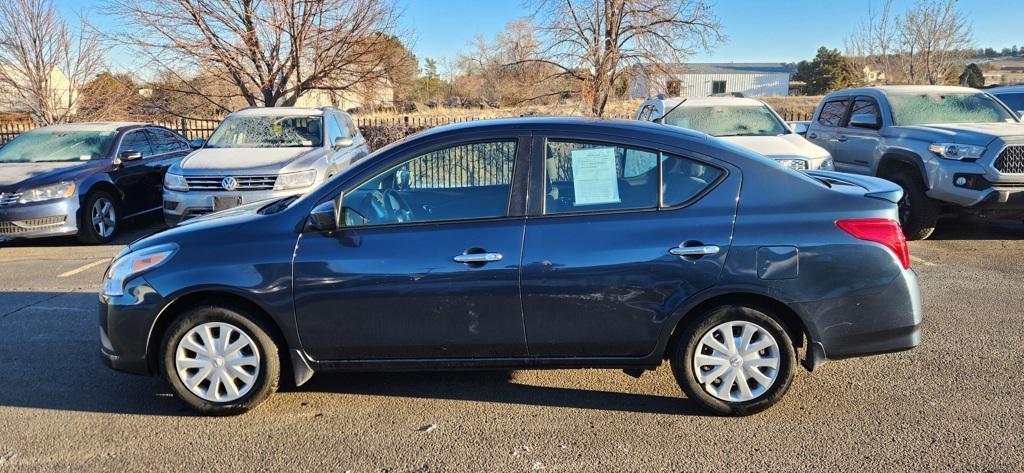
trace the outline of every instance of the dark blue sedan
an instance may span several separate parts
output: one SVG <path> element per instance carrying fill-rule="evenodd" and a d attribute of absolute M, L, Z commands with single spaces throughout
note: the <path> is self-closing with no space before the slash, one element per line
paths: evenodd
<path fill-rule="evenodd" d="M 695 132 L 650 123 L 559 118 L 485 121 L 433 129 L 387 147 L 304 196 L 255 203 L 203 217 L 134 243 L 120 254 L 107 271 L 100 297 L 101 350 L 108 363 L 121 371 L 162 374 L 182 401 L 207 414 L 239 414 L 260 403 L 275 390 L 284 371 L 300 386 L 316 372 L 370 370 L 613 368 L 638 376 L 668 360 L 686 397 L 714 413 L 740 415 L 764 410 L 786 393 L 799 361 L 810 371 L 826 360 L 905 350 L 918 345 L 921 308 L 917 283 L 896 214 L 901 189 L 881 179 L 820 171 L 801 174 L 754 153 Z"/>
<path fill-rule="evenodd" d="M 138 123 L 77 123 L 44 127 L 23 133 L 0 149 L 0 240 L 67 235 L 76 235 L 85 243 L 107 243 L 115 237 L 123 219 L 162 209 L 162 183 L 165 170 L 192 150 L 183 136 L 163 127 Z"/>

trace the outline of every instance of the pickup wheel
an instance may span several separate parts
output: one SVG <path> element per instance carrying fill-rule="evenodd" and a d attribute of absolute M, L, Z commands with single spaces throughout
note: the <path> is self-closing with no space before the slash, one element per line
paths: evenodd
<path fill-rule="evenodd" d="M 924 184 L 918 176 L 903 172 L 899 172 L 893 175 L 884 177 L 900 186 L 905 193 L 898 203 L 900 224 L 907 240 L 923 240 L 931 236 L 935 230 L 941 209 L 938 203 L 926 195 Z"/>
<path fill-rule="evenodd" d="M 673 373 L 678 383 L 688 398 L 707 410 L 720 415 L 741 416 L 757 413 L 775 404 L 787 391 L 793 377 L 796 364 L 795 349 L 788 333 L 773 317 L 760 309 L 741 305 L 728 305 L 715 308 L 690 322 L 670 349 L 669 356 Z"/>

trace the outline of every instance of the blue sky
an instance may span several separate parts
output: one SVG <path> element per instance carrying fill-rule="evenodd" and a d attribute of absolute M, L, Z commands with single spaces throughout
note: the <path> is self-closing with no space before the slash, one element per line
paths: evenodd
<path fill-rule="evenodd" d="M 844 39 L 867 14 L 868 0 L 711 0 L 729 39 L 708 53 L 700 53 L 691 60 L 703 62 L 792 62 L 813 57 L 817 48 L 822 45 L 842 49 Z M 481 33 L 490 38 L 510 21 L 529 15 L 533 11 L 520 0 L 397 0 L 403 11 L 402 26 L 411 33 L 413 50 L 421 59 L 425 57 L 438 58 L 453 57 L 466 48 L 476 34 Z M 959 7 L 972 21 L 976 46 L 1000 49 L 1014 45 L 1024 46 L 1024 33 L 1018 24 L 1024 16 L 1024 0 L 958 0 Z M 103 0 L 53 0 L 66 14 L 73 15 L 82 10 L 93 11 L 103 4 Z M 896 0 L 896 10 L 900 11 L 913 4 L 913 0 Z M 92 17 L 102 25 L 109 21 L 93 13 Z M 119 65 L 124 62 L 115 57 L 112 62 Z M 874 6 L 879 7 L 882 0 L 874 0 Z"/>

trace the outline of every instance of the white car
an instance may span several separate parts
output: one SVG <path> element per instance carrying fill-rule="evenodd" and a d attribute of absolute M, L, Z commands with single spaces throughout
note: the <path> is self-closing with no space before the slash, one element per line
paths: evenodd
<path fill-rule="evenodd" d="M 743 97 L 665 98 L 660 96 L 648 100 L 641 106 L 637 116 L 638 120 L 657 122 L 703 132 L 723 140 L 751 150 L 777 161 L 781 164 L 799 170 L 834 170 L 832 157 L 826 150 L 812 143 L 796 132 L 768 105 L 758 100 Z"/>

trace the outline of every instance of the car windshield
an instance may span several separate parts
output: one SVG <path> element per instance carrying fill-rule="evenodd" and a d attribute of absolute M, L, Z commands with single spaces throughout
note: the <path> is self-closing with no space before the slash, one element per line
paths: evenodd
<path fill-rule="evenodd" d="M 115 131 L 58 131 L 48 130 L 44 128 L 23 133 L 0 149 L 0 162 L 38 162 L 81 161 L 101 158 L 107 155 L 116 135 Z"/>
<path fill-rule="evenodd" d="M 289 147 L 319 147 L 322 143 L 322 117 L 318 116 L 229 116 L 217 127 L 205 146 L 213 148 L 266 148 Z"/>
<path fill-rule="evenodd" d="M 994 123 L 1015 121 L 1011 114 L 1000 104 L 984 93 L 974 92 L 972 93 L 913 93 L 889 94 L 889 101 L 895 125 L 906 126 L 926 124 L 961 123 Z"/>
<path fill-rule="evenodd" d="M 716 137 L 737 136 L 773 136 L 788 133 L 786 127 L 767 106 L 687 106 L 683 105 L 670 112 L 663 122 L 667 124 L 700 131 Z"/>

